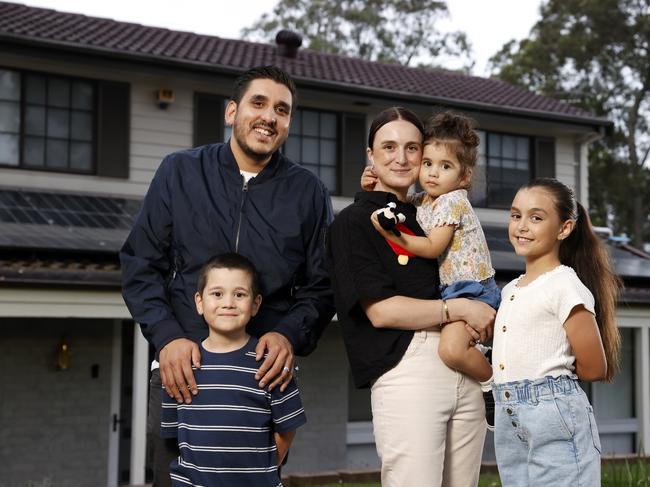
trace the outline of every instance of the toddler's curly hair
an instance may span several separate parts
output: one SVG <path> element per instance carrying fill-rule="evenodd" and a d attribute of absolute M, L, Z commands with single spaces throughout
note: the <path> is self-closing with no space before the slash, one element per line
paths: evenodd
<path fill-rule="evenodd" d="M 425 125 L 424 145 L 433 144 L 442 144 L 450 151 L 454 153 L 461 164 L 462 170 L 461 176 L 464 176 L 474 168 L 476 164 L 478 155 L 478 147 L 480 143 L 480 137 L 474 129 L 475 125 L 474 120 L 470 118 L 452 111 L 444 111 L 430 118 Z"/>

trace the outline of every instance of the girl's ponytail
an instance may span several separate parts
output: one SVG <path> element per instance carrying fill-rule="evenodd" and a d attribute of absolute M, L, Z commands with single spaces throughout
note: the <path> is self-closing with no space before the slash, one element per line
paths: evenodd
<path fill-rule="evenodd" d="M 561 221 L 572 220 L 576 223 L 573 231 L 562 243 L 559 250 L 560 263 L 573 268 L 580 279 L 594 296 L 596 318 L 601 336 L 608 366 L 605 382 L 611 382 L 618 370 L 621 341 L 616 321 L 616 303 L 623 284 L 613 270 L 606 248 L 593 230 L 588 214 L 583 206 L 576 201 L 573 191 L 558 180 L 550 178 L 538 178 L 523 187 L 527 188 L 540 187 L 546 190 L 552 195 Z"/>
<path fill-rule="evenodd" d="M 599 238 L 594 232 L 587 212 L 581 204 L 576 202 L 577 208 L 577 218 L 574 230 L 561 244 L 559 254 L 561 263 L 573 268 L 580 279 L 594 296 L 596 317 L 599 328 L 608 365 L 605 382 L 611 382 L 618 370 L 621 341 L 615 317 L 616 311 L 616 304 L 622 284 L 612 267 L 607 251 Z"/>

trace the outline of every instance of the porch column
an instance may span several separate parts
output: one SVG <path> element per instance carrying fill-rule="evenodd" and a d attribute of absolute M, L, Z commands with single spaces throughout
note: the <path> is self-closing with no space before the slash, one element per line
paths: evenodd
<path fill-rule="evenodd" d="M 646 326 L 637 329 L 635 343 L 636 347 L 635 352 L 636 359 L 635 370 L 637 371 L 635 387 L 639 426 L 637 443 L 640 443 L 641 450 L 646 456 L 650 451 L 650 328 Z M 638 444 L 634 447 L 640 447 Z"/>
<path fill-rule="evenodd" d="M 112 354 L 110 415 L 108 423 L 109 434 L 108 459 L 108 467 L 107 486 L 112 487 L 119 485 L 118 471 L 119 465 L 119 442 L 120 428 L 114 427 L 113 415 L 121 416 L 120 406 L 121 392 L 121 365 L 122 343 L 122 320 L 113 320 L 113 337 Z"/>
<path fill-rule="evenodd" d="M 145 483 L 146 439 L 147 406 L 148 398 L 148 381 L 150 364 L 148 355 L 149 349 L 148 343 L 143 336 L 140 330 L 140 326 L 136 323 L 134 327 L 133 377 L 132 415 L 130 483 L 136 485 Z"/>

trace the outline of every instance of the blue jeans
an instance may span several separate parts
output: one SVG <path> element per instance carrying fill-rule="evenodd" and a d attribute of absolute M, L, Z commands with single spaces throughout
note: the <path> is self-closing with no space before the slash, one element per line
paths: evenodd
<path fill-rule="evenodd" d="M 501 291 L 498 287 L 493 277 L 482 281 L 476 281 L 468 280 L 458 281 L 448 285 L 441 286 L 441 295 L 442 299 L 463 298 L 473 299 L 481 301 L 489 305 L 495 309 L 498 309 L 501 299 Z"/>
<path fill-rule="evenodd" d="M 532 381 L 526 380 L 492 385 L 496 404 L 495 413 L 495 449 L 501 482 L 504 487 L 589 487 L 600 486 L 600 460 L 601 446 L 592 407 L 576 379 L 564 375 L 556 378 L 548 377 Z"/>

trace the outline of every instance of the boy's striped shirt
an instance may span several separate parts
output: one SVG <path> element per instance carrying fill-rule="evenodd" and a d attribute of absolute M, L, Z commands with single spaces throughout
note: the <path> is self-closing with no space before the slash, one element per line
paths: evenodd
<path fill-rule="evenodd" d="M 191 485 L 208 487 L 219 486 L 281 486 L 277 463 L 277 453 L 273 432 L 285 432 L 293 430 L 305 423 L 306 419 L 296 384 L 294 379 L 282 394 L 277 386 L 272 392 L 260 389 L 254 376 L 261 362 L 255 360 L 256 339 L 252 337 L 242 349 L 227 353 L 210 353 L 201 346 L 201 368 L 194 370 L 199 392 L 192 400 L 192 404 L 178 404 L 164 392 L 161 428 L 163 437 L 178 437 L 180 457 L 171 464 L 172 483 L 177 486 Z"/>

